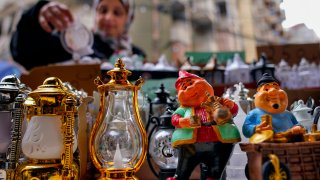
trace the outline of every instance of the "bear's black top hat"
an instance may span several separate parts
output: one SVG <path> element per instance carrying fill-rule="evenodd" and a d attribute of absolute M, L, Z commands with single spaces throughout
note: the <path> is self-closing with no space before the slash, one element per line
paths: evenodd
<path fill-rule="evenodd" d="M 259 87 L 267 83 L 274 82 L 278 83 L 279 84 L 280 84 L 279 81 L 267 73 L 264 73 L 260 80 L 257 82 L 257 87 Z"/>

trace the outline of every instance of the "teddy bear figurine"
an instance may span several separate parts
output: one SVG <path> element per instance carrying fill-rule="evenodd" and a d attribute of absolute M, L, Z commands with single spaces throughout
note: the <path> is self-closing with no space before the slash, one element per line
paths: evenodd
<path fill-rule="evenodd" d="M 178 95 L 178 99 L 180 103 L 180 107 L 173 113 L 172 119 L 172 123 L 175 127 L 175 130 L 172 136 L 172 143 L 173 147 L 178 149 L 178 165 L 174 177 L 167 178 L 167 180 L 184 180 L 189 179 L 195 167 L 199 164 L 203 164 L 207 170 L 204 178 L 208 180 L 220 179 L 224 171 L 235 144 L 241 140 L 239 131 L 233 122 L 233 117 L 238 113 L 238 105 L 229 99 L 215 96 L 213 87 L 204 79 L 194 74 L 183 71 L 179 71 L 179 76 L 175 84 Z"/>
<path fill-rule="evenodd" d="M 290 111 L 286 110 L 288 103 L 288 98 L 286 92 L 280 88 L 279 81 L 265 72 L 262 77 L 257 83 L 257 91 L 254 102 L 256 108 L 250 111 L 247 115 L 244 123 L 242 129 L 244 136 L 250 138 L 249 142 L 253 143 L 268 142 L 289 142 L 302 141 L 304 136 L 302 135 L 306 133 L 306 129 L 303 126 L 299 124 L 295 117 Z"/>

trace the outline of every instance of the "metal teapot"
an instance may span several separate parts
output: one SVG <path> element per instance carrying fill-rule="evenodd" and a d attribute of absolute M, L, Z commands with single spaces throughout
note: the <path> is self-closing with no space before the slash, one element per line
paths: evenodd
<path fill-rule="evenodd" d="M 304 140 L 307 141 L 319 141 L 320 139 L 320 131 L 318 129 L 318 123 L 320 116 L 320 106 L 319 106 L 315 108 L 314 113 L 313 123 L 311 129 L 311 133 L 309 134 L 305 134 L 304 136 Z"/>
<path fill-rule="evenodd" d="M 304 104 L 303 100 L 298 100 L 297 105 L 291 110 L 293 114 L 296 118 L 298 122 L 306 128 L 308 132 L 311 132 L 311 127 L 313 122 L 313 118 L 312 113 L 313 109 L 305 104 Z"/>

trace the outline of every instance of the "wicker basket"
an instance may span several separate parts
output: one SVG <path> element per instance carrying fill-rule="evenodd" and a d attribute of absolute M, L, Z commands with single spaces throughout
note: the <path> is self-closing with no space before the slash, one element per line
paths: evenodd
<path fill-rule="evenodd" d="M 277 155 L 279 159 L 282 163 L 286 164 L 290 171 L 291 177 L 292 180 L 320 180 L 320 142 L 298 142 L 296 143 L 261 143 L 257 144 L 247 143 L 240 143 L 241 150 L 247 153 L 250 179 L 258 180 L 261 179 L 262 170 L 261 168 L 263 163 L 269 160 L 268 155 L 273 154 Z"/>

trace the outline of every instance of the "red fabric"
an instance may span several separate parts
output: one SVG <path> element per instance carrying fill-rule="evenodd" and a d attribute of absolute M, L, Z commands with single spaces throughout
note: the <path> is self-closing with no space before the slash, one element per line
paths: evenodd
<path fill-rule="evenodd" d="M 197 135 L 197 142 L 214 142 L 218 141 L 218 138 L 216 134 L 211 126 L 200 126 L 202 127 L 198 128 Z M 208 122 L 208 121 L 205 109 L 200 107 L 196 108 L 195 109 L 195 114 L 201 117 L 201 123 L 205 123 Z"/>
<path fill-rule="evenodd" d="M 166 178 L 166 180 L 175 180 L 177 179 L 173 177 L 170 177 Z"/>
<path fill-rule="evenodd" d="M 179 126 L 179 118 L 183 117 L 178 114 L 174 114 L 171 119 L 172 125 L 178 128 L 182 128 Z"/>

